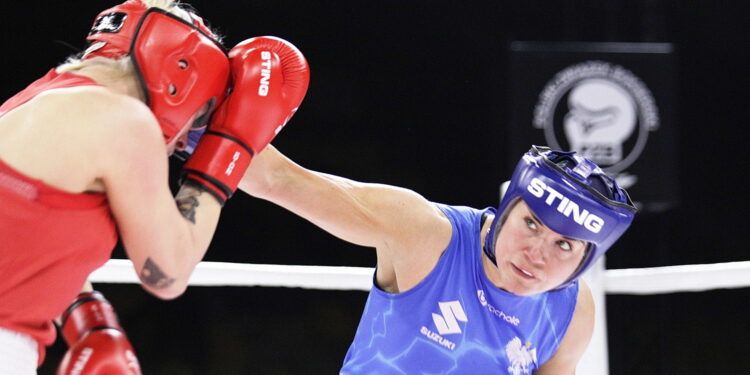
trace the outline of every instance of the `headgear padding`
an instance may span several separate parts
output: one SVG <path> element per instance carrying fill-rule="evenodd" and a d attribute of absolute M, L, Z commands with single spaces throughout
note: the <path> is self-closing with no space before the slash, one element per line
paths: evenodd
<path fill-rule="evenodd" d="M 191 23 L 159 8 L 148 8 L 139 0 L 129 0 L 119 5 L 101 12 L 97 17 L 87 38 L 89 45 L 83 56 L 83 60 L 98 56 L 110 58 L 120 58 L 129 54 L 134 65 L 149 106 L 160 124 L 167 144 L 187 125 L 188 120 L 203 106 L 209 103 L 209 112 L 218 106 L 227 93 L 230 76 L 230 68 L 225 49 L 197 15 L 189 12 Z"/>
<path fill-rule="evenodd" d="M 576 270 L 559 288 L 570 285 L 600 257 L 604 254 L 615 241 L 622 235 L 632 222 L 636 209 L 626 191 L 622 189 L 591 160 L 574 155 L 574 152 L 553 151 L 546 147 L 532 146 L 531 150 L 524 154 L 516 167 L 506 191 L 502 198 L 484 245 L 485 252 L 495 263 L 495 244 L 505 218 L 517 200 L 522 199 L 545 226 L 563 236 L 586 241 L 588 245 L 584 257 Z"/>

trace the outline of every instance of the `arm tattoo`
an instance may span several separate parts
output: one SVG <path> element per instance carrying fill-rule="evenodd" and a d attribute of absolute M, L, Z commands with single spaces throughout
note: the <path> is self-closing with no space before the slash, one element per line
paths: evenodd
<path fill-rule="evenodd" d="M 175 279 L 174 278 L 170 278 L 148 257 L 139 275 L 141 280 L 147 285 L 157 289 L 163 289 L 168 287 L 174 283 Z"/>
<path fill-rule="evenodd" d="M 194 224 L 196 223 L 195 214 L 196 216 L 196 207 L 199 206 L 198 196 L 202 194 L 204 190 L 192 183 L 186 183 L 180 189 L 175 199 L 176 203 L 181 214 L 188 220 Z"/>

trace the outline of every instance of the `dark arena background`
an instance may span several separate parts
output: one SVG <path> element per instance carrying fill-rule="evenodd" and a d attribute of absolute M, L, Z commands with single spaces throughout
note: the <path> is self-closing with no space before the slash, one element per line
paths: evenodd
<path fill-rule="evenodd" d="M 273 144 L 299 163 L 310 168 L 363 181 L 388 183 L 416 190 L 432 201 L 481 207 L 496 205 L 498 185 L 509 177 L 513 164 L 534 139 L 525 140 L 522 129 L 531 129 L 533 106 L 524 106 L 519 89 L 539 94 L 558 67 L 541 73 L 533 64 L 518 66 L 517 41 L 556 45 L 547 42 L 624 43 L 668 45 L 669 59 L 665 64 L 640 64 L 626 59 L 619 62 L 649 86 L 649 79 L 667 79 L 652 91 L 662 121 L 659 130 L 652 133 L 639 163 L 656 168 L 642 173 L 632 192 L 664 204 L 646 205 L 630 230 L 607 255 L 607 269 L 747 261 L 747 155 L 745 138 L 748 47 L 747 9 L 741 1 L 614 0 L 602 1 L 302 1 L 191 1 L 231 47 L 249 36 L 274 35 L 289 40 L 302 50 L 311 65 L 311 85 L 302 107 Z M 366 292 L 250 287 L 192 287 L 175 301 L 160 301 L 133 284 L 96 284 L 114 304 L 147 374 L 336 374 L 354 334 L 366 297 Z M 748 288 L 638 296 L 607 294 L 609 369 L 611 375 L 668 374 L 746 374 L 750 371 L 746 362 L 750 303 Z M 347 244 L 274 205 L 237 193 L 226 205 L 206 261 L 271 264 L 374 266 L 374 251 Z M 0 7 L 0 33 L 3 43 L 0 97 L 3 101 L 84 46 L 84 38 L 96 14 L 116 1 L 3 1 Z M 51 375 L 66 346 L 58 339 L 38 373 Z M 116 248 L 113 257 L 124 258 L 123 250 Z"/>

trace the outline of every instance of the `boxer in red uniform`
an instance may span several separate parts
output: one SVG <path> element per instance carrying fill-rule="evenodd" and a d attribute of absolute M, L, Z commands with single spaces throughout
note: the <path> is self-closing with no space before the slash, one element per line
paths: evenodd
<path fill-rule="evenodd" d="M 61 315 L 63 336 L 71 347 L 57 373 L 64 374 L 139 374 L 138 361 L 107 300 L 95 291 L 78 294 L 89 274 L 108 260 L 119 235 L 145 290 L 164 300 L 174 298 L 184 292 L 191 272 L 204 255 L 215 230 L 222 204 L 231 196 L 253 156 L 262 150 L 294 114 L 305 94 L 310 76 L 303 54 L 288 42 L 272 37 L 252 38 L 227 51 L 197 15 L 171 0 L 131 0 L 99 13 L 89 34 L 87 51 L 52 70 L 0 106 L 0 345 L 0 375 L 34 374 L 56 332 L 52 320 Z M 189 158 L 180 191 L 173 198 L 168 185 L 168 155 L 187 146 L 189 130 L 210 125 Z"/>

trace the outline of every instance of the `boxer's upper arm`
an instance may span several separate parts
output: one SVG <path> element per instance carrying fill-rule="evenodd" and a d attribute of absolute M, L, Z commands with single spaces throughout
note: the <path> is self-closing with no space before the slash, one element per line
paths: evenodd
<path fill-rule="evenodd" d="M 590 290 L 585 282 L 581 280 L 576 306 L 573 317 L 569 326 L 561 343 L 553 357 L 543 365 L 540 369 L 535 372 L 536 375 L 574 375 L 576 367 L 586 349 L 593 334 L 595 310 L 593 298 Z"/>

